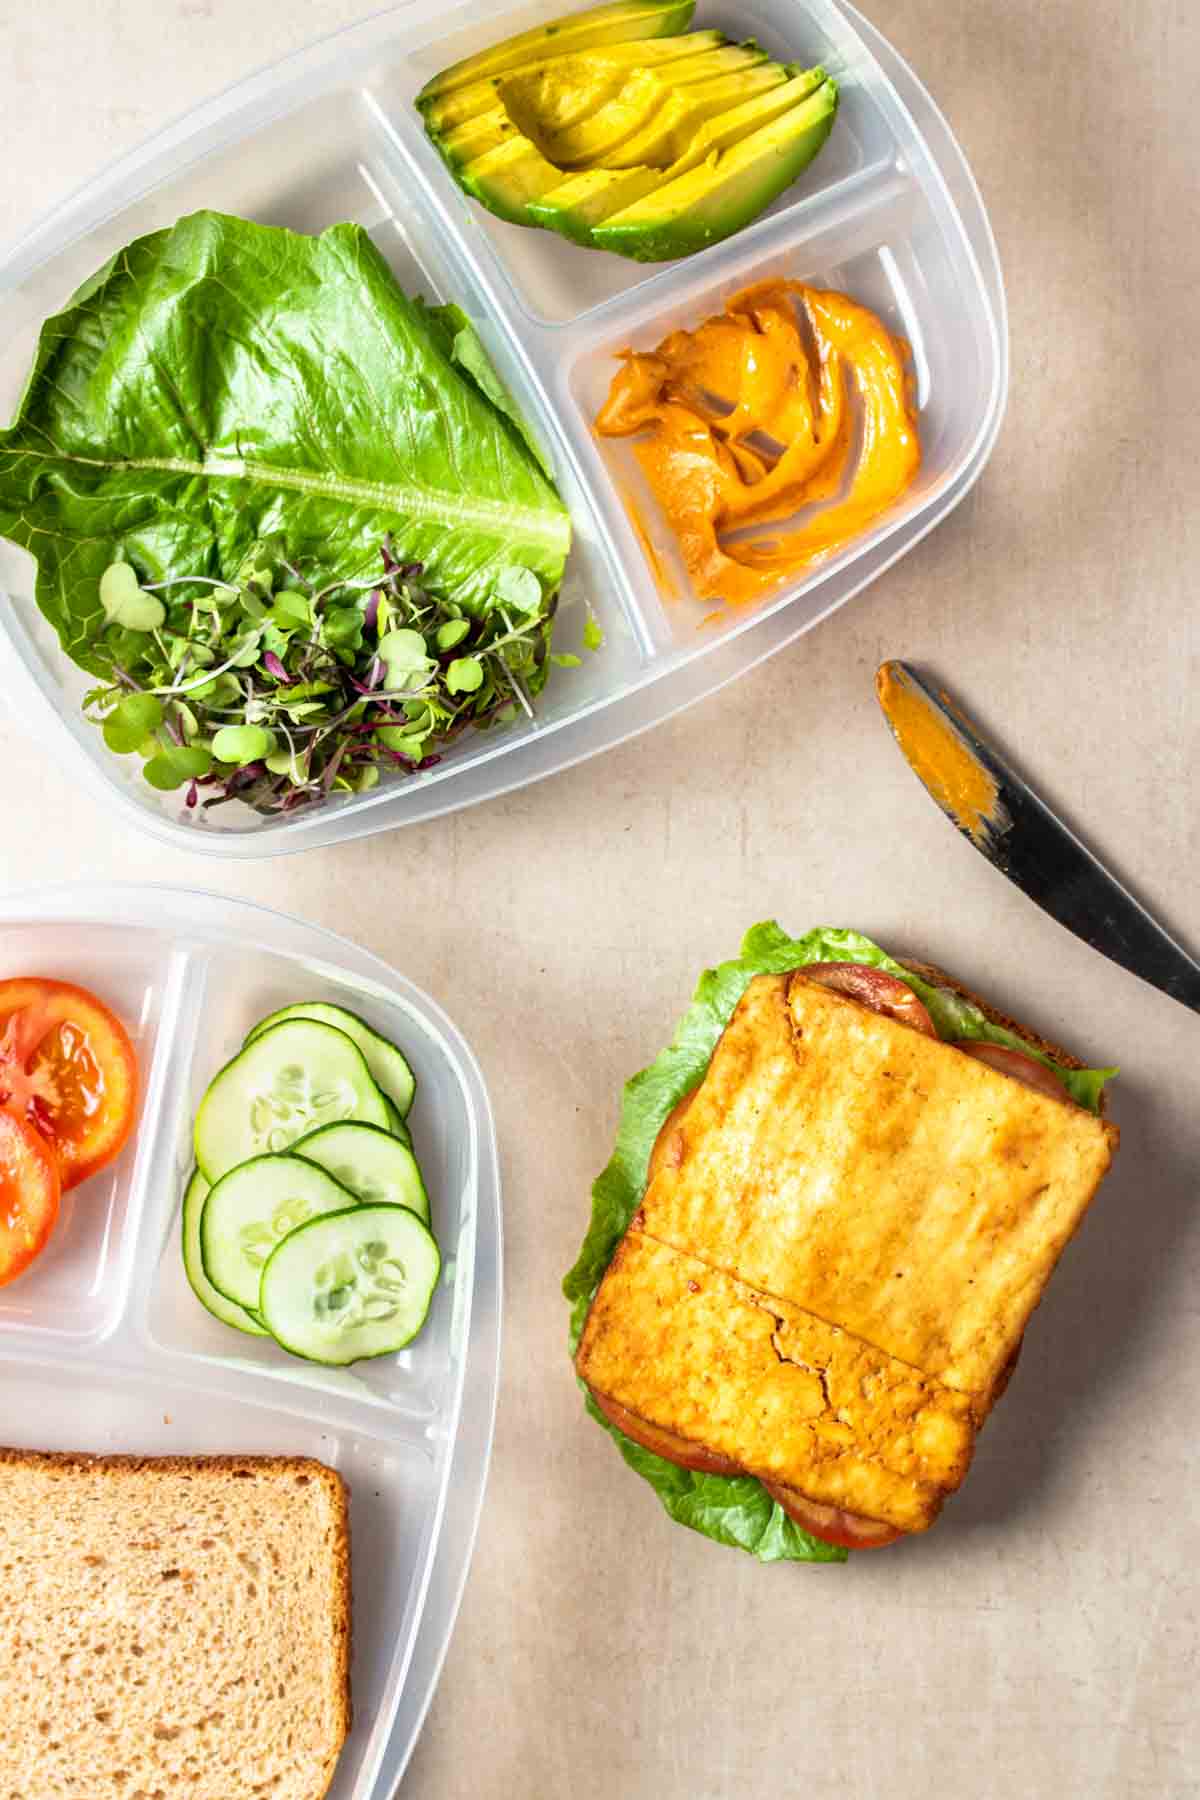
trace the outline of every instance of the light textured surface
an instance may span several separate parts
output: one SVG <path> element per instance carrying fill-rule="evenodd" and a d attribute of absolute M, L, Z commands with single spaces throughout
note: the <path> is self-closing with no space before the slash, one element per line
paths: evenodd
<path fill-rule="evenodd" d="M 1089 1796 L 1089 1800 L 1152 1800 L 1200 1793 L 1196 1631 L 1200 1537 L 1195 1420 L 1200 1413 L 1200 1083 L 1196 1020 L 1087 951 L 1040 915 L 949 830 L 900 761 L 878 719 L 870 681 L 881 657 L 911 655 L 952 680 L 1043 787 L 1179 929 L 1200 940 L 1196 576 L 1200 555 L 1197 285 L 1200 274 L 1200 11 L 1181 0 L 893 0 L 870 11 L 931 85 L 971 156 L 998 233 L 1012 308 L 1014 379 L 1008 419 L 986 478 L 953 518 L 869 592 L 801 643 L 706 705 L 603 760 L 446 823 L 281 862 L 224 867 L 128 836 L 0 721 L 0 881 L 119 876 L 205 885 L 286 907 L 357 936 L 434 992 L 471 1036 L 493 1090 L 506 1180 L 506 1358 L 493 1477 L 462 1615 L 405 1790 L 432 1800 L 719 1800 L 753 1791 L 828 1800 Z M 893 948 L 931 956 L 1007 1009 L 1092 1059 L 1121 1061 L 1119 1161 L 1032 1326 L 1010 1394 L 984 1432 L 970 1481 L 924 1540 L 840 1567 L 768 1569 L 674 1528 L 583 1411 L 567 1364 L 558 1280 L 579 1244 L 590 1179 L 609 1153 L 620 1081 L 663 1043 L 701 965 L 732 952 L 746 923 L 774 913 L 790 926 L 856 924 Z M 365 11 L 367 0 L 63 0 L 54 11 L 0 6 L 0 237 L 14 235 L 106 160 L 241 73 Z"/>

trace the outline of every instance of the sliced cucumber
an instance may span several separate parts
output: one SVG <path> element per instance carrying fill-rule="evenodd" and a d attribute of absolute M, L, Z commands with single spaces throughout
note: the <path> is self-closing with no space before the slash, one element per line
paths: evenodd
<path fill-rule="evenodd" d="M 239 1165 L 213 1185 L 203 1205 L 200 1223 L 200 1248 L 204 1273 L 221 1294 L 243 1308 L 259 1311 L 259 1283 L 264 1266 L 278 1242 L 304 1223 L 354 1204 L 354 1197 L 323 1168 L 292 1154 L 259 1156 Z"/>
<path fill-rule="evenodd" d="M 349 1036 L 363 1054 L 373 1079 L 387 1097 L 393 1101 L 403 1119 L 411 1109 L 415 1088 L 415 1078 L 404 1056 L 395 1044 L 383 1037 L 357 1015 L 336 1005 L 316 1001 L 290 1005 L 267 1016 L 252 1029 L 246 1040 L 247 1047 L 262 1034 L 287 1020 L 308 1019 L 334 1027 Z"/>
<path fill-rule="evenodd" d="M 361 1204 L 385 1203 L 409 1207 L 428 1224 L 430 1215 L 428 1198 L 417 1161 L 410 1149 L 385 1130 L 361 1123 L 336 1123 L 319 1129 L 295 1143 L 294 1153 L 316 1163 L 333 1175 Z"/>
<path fill-rule="evenodd" d="M 440 1272 L 439 1249 L 425 1224 L 407 1207 L 377 1204 L 359 1206 L 313 1219 L 290 1232 L 271 1253 L 262 1271 L 259 1303 L 264 1322 L 284 1349 L 312 1361 L 336 1366 L 397 1351 L 407 1345 L 425 1321 Z"/>
<path fill-rule="evenodd" d="M 384 1099 L 388 1117 L 388 1131 L 403 1144 L 411 1148 L 412 1144 L 411 1132 L 395 1105 L 385 1093 Z"/>
<path fill-rule="evenodd" d="M 204 1271 L 200 1242 L 200 1222 L 205 1201 L 210 1191 L 209 1185 L 198 1168 L 193 1170 L 184 1193 L 182 1215 L 182 1250 L 185 1273 L 192 1289 L 200 1303 L 218 1320 L 250 1335 L 269 1336 L 263 1325 L 242 1307 L 233 1302 L 213 1286 Z"/>
<path fill-rule="evenodd" d="M 387 1109 L 359 1048 L 346 1034 L 325 1023 L 295 1018 L 263 1031 L 217 1074 L 204 1095 L 195 1122 L 195 1158 L 206 1179 L 214 1185 L 228 1172 L 253 1157 L 283 1150 L 321 1125 L 351 1118 L 386 1127 Z"/>

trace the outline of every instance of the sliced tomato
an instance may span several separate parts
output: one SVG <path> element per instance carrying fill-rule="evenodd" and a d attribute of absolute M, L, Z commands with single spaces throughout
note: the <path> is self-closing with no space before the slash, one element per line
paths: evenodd
<path fill-rule="evenodd" d="M 763 1485 L 767 1492 L 795 1522 L 811 1535 L 837 1547 L 858 1550 L 886 1547 L 905 1534 L 893 1526 L 835 1507 L 813 1501 L 795 1490 L 779 1484 L 764 1481 Z"/>
<path fill-rule="evenodd" d="M 955 1047 L 1029 1087 L 1063 1102 L 1074 1104 L 1064 1083 L 1052 1070 L 1032 1056 L 1005 1046 L 973 1040 L 955 1040 Z"/>
<path fill-rule="evenodd" d="M 837 1508 L 816 1503 L 788 1487 L 764 1481 L 762 1486 L 803 1529 L 835 1546 L 855 1549 L 882 1548 L 904 1534 L 893 1527 Z M 611 1424 L 636 1443 L 676 1465 L 695 1472 L 729 1476 L 739 1476 L 746 1472 L 734 1461 L 651 1423 L 591 1389 L 593 1400 Z"/>
<path fill-rule="evenodd" d="M 852 963 L 828 962 L 807 965 L 797 971 L 800 976 L 845 995 L 868 1009 L 893 1018 L 931 1037 L 937 1036 L 930 1014 L 913 990 L 901 979 L 869 965 Z"/>
<path fill-rule="evenodd" d="M 137 1104 L 138 1072 L 135 1053 L 123 1024 L 96 996 L 73 984 L 32 976 L 0 981 L 0 1108 L 33 1127 L 51 1144 L 59 1160 L 63 1190 L 73 1187 L 117 1156 L 131 1131 Z"/>
<path fill-rule="evenodd" d="M 592 1398 L 605 1417 L 626 1436 L 646 1449 L 686 1469 L 701 1473 L 735 1475 L 743 1473 L 740 1466 L 728 1458 L 647 1421 L 592 1389 Z"/>
<path fill-rule="evenodd" d="M 61 1183 L 57 1159 L 48 1141 L 31 1126 L 10 1113 L 0 1110 L 0 1286 L 21 1274 L 45 1246 L 58 1215 Z"/>

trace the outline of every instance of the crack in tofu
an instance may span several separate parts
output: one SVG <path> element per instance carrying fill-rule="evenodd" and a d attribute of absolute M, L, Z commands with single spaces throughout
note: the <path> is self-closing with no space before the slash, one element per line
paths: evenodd
<path fill-rule="evenodd" d="M 961 1481 L 969 1460 L 975 1427 L 970 1400 L 788 1302 L 765 1298 L 735 1279 L 640 1233 L 629 1232 L 619 1247 L 590 1312 L 578 1356 L 579 1373 L 597 1391 L 657 1426 L 728 1457 L 749 1473 L 795 1488 L 814 1499 L 913 1531 L 932 1523 L 944 1495 Z"/>

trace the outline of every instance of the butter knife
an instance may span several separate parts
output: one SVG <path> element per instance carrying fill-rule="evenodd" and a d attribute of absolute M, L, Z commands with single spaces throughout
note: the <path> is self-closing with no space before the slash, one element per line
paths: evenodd
<path fill-rule="evenodd" d="M 1044 910 L 1099 952 L 1191 1009 L 1200 1013 L 1200 966 L 1029 787 L 942 690 L 934 688 L 906 661 L 887 661 L 876 672 L 876 693 L 887 722 L 914 772 L 952 823 L 986 858 Z"/>

